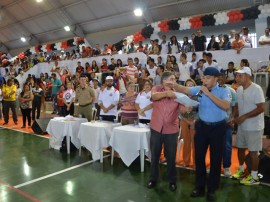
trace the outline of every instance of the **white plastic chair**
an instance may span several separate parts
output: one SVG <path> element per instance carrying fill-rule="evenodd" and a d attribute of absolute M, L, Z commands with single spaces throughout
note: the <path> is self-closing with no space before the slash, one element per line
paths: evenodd
<path fill-rule="evenodd" d="M 92 120 L 96 120 L 97 110 L 94 106 L 92 109 Z"/>

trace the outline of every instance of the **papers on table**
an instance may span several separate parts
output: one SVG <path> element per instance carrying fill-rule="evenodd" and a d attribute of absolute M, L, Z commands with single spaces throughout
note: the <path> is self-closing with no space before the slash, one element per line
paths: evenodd
<path fill-rule="evenodd" d="M 187 107 L 197 107 L 199 104 L 199 102 L 198 102 L 194 100 L 193 100 L 186 95 L 182 93 L 175 92 L 176 97 L 175 101 Z"/>

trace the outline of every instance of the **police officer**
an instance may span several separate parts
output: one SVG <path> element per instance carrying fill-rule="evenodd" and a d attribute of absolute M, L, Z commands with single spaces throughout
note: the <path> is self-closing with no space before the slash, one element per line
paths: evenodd
<path fill-rule="evenodd" d="M 92 118 L 92 103 L 94 102 L 95 98 L 95 94 L 93 89 L 86 84 L 86 77 L 82 75 L 81 77 L 80 75 L 80 81 L 79 79 L 80 84 L 78 88 L 76 90 L 75 102 L 78 102 L 79 104 L 78 113 L 84 116 L 90 122 Z"/>
<path fill-rule="evenodd" d="M 171 85 L 178 91 L 193 96 L 198 96 L 199 106 L 198 119 L 195 124 L 195 135 L 194 139 L 195 147 L 196 179 L 195 187 L 190 196 L 193 197 L 200 197 L 205 195 L 205 188 L 207 183 L 207 200 L 211 201 L 215 200 L 215 192 L 219 186 L 221 170 L 221 165 L 223 145 L 223 141 L 226 130 L 226 112 L 230 107 L 231 98 L 229 89 L 223 86 L 219 85 L 218 81 L 219 72 L 215 67 L 209 67 L 204 70 L 203 86 L 190 87 L 185 87 L 177 84 Z M 210 174 L 207 180 L 206 173 L 205 157 L 209 145 L 210 147 Z"/>

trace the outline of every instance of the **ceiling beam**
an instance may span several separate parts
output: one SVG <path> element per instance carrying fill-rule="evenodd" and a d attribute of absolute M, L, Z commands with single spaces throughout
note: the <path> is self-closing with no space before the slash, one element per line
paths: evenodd
<path fill-rule="evenodd" d="M 9 52 L 9 48 L 2 42 L 0 42 L 0 51 L 7 53 Z"/>

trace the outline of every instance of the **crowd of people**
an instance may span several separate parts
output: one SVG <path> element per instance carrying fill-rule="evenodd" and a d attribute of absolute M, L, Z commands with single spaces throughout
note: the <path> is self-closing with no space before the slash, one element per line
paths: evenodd
<path fill-rule="evenodd" d="M 207 198 L 211 200 L 215 198 L 215 192 L 219 186 L 222 161 L 225 176 L 231 177 L 232 131 L 236 129 L 234 125 L 238 124 L 237 143 L 239 150 L 239 160 L 240 166 L 236 173 L 232 175 L 235 179 L 241 179 L 241 183 L 247 185 L 258 184 L 258 158 L 257 153 L 262 147 L 261 137 L 263 129 L 264 96 L 261 87 L 252 82 L 252 75 L 248 60 L 243 58 L 240 62 L 240 69 L 236 70 L 233 62 L 228 61 L 228 69 L 225 71 L 220 68 L 210 52 L 203 52 L 201 57 L 194 52 L 191 61 L 187 60 L 186 52 L 194 50 L 198 51 L 234 48 L 239 52 L 244 47 L 248 45 L 252 47 L 251 41 L 247 36 L 249 29 L 243 28 L 245 38 L 242 42 L 236 42 L 240 35 L 235 33 L 235 40 L 231 43 L 227 35 L 219 36 L 220 41 L 215 43 L 215 36 L 211 37 L 211 41 L 206 48 L 205 39 L 199 29 L 190 46 L 187 37 L 183 45 L 178 43 L 176 37 L 171 37 L 170 45 L 166 41 L 166 36 L 162 36 L 162 42 L 159 46 L 158 41 L 154 41 L 148 54 L 173 54 L 181 52 L 178 64 L 174 55 L 168 55 L 167 61 L 163 62 L 161 56 L 155 61 L 152 57 L 147 57 L 147 65 L 141 66 L 138 58 L 130 58 L 126 61 L 116 60 L 112 58 L 110 62 L 104 58 L 100 67 L 94 60 L 91 65 L 87 62 L 82 66 L 81 61 L 78 59 L 75 75 L 67 67 L 61 68 L 58 64 L 58 59 L 54 60 L 54 65 L 50 72 L 43 72 L 39 76 L 29 75 L 21 89 L 18 81 L 14 77 L 14 70 L 12 64 L 8 69 L 7 74 L 0 77 L 0 100 L 2 112 L 0 118 L 4 117 L 4 125 L 9 123 L 9 109 L 11 109 L 14 123 L 18 125 L 17 109 L 21 108 L 23 123 L 22 128 L 31 127 L 31 122 L 40 118 L 41 107 L 46 112 L 45 101 L 52 100 L 54 114 L 61 116 L 74 115 L 74 104 L 78 103 L 78 113 L 91 121 L 93 107 L 97 109 L 97 117 L 103 120 L 114 121 L 118 119 L 118 110 L 121 109 L 121 121 L 123 125 L 137 123 L 150 124 L 151 132 L 150 144 L 151 156 L 151 168 L 148 189 L 156 186 L 159 174 L 158 169 L 161 150 L 163 145 L 167 164 L 169 187 L 171 191 L 176 191 L 176 173 L 175 164 L 177 140 L 180 124 L 182 129 L 181 136 L 184 140 L 183 158 L 185 167 L 193 165 L 196 170 L 196 178 L 195 189 L 191 192 L 191 197 L 199 197 L 204 195 L 207 186 Z M 201 105 L 196 109 L 175 102 L 175 91 L 187 94 L 190 98 L 198 100 Z M 252 166 L 251 175 L 244 177 L 244 148 L 248 149 L 251 154 Z M 114 54 L 115 49 L 109 50 L 106 44 L 102 52 L 97 45 L 91 56 Z M 205 155 L 210 145 L 210 171 L 209 178 L 206 177 Z M 136 48 L 124 43 L 123 52 L 131 52 L 129 49 L 146 51 L 144 47 Z M 264 44 L 270 44 L 268 27 L 266 31 L 267 40 L 260 40 Z M 45 55 L 41 55 L 37 62 L 48 61 Z M 76 58 L 85 57 L 84 48 L 82 55 L 75 51 Z M 62 59 L 68 59 L 68 54 L 63 53 Z"/>

